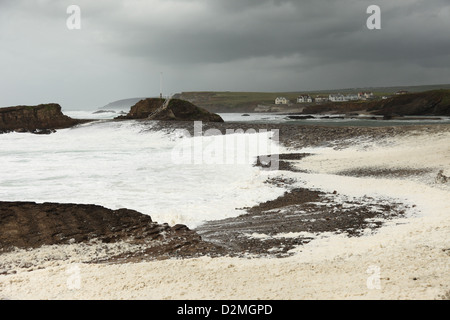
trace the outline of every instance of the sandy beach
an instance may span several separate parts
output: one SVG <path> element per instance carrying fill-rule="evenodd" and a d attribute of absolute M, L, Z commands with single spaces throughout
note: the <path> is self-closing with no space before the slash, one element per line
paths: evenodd
<path fill-rule="evenodd" d="M 91 263 L 96 259 L 119 253 L 132 244 L 124 242 L 102 243 L 76 243 L 44 246 L 32 249 L 17 249 L 0 255 L 0 299 L 9 299 L 263 299 L 295 300 L 300 299 L 450 299 L 450 181 L 436 180 L 439 170 L 445 177 L 450 175 L 450 127 L 445 125 L 430 126 L 370 128 L 332 128 L 287 126 L 280 129 L 280 143 L 294 153 L 307 153 L 309 156 L 285 160 L 289 165 L 289 170 L 281 170 L 276 174 L 290 192 L 302 189 L 323 193 L 332 202 L 315 204 L 322 214 L 332 212 L 339 214 L 352 210 L 359 213 L 362 209 L 375 213 L 350 229 L 337 226 L 328 230 L 320 227 L 328 221 L 324 215 L 301 220 L 297 229 L 279 227 L 271 231 L 267 225 L 242 232 L 239 237 L 251 240 L 252 246 L 263 246 L 265 255 L 240 245 L 238 255 L 228 251 L 218 256 L 206 255 L 192 258 L 144 259 L 134 261 Z M 310 200 L 299 203 L 286 203 L 276 209 L 298 214 Z M 259 210 L 258 215 L 271 213 L 269 208 Z M 292 243 L 292 239 L 308 239 Z M 213 238 L 220 245 L 221 237 Z M 262 245 L 273 240 L 270 246 Z M 332 211 L 339 204 L 339 211 Z"/>

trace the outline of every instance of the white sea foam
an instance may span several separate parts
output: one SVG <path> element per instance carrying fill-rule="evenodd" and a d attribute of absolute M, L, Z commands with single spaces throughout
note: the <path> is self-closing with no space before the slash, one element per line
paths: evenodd
<path fill-rule="evenodd" d="M 110 110 L 113 112 L 111 112 L 104 110 L 91 111 L 81 110 L 63 110 L 63 113 L 68 116 L 75 119 L 84 119 L 99 120 L 112 119 L 124 113 L 126 114 L 129 111 L 121 110 Z"/>
<path fill-rule="evenodd" d="M 270 173 L 253 166 L 248 160 L 258 156 L 258 150 L 251 147 L 245 155 L 246 159 L 229 164 L 190 164 L 173 162 L 173 148 L 184 139 L 199 139 L 182 137 L 179 132 L 168 134 L 148 130 L 149 125 L 133 121 L 112 122 L 99 121 L 68 129 L 60 130 L 50 135 L 38 135 L 13 133 L 0 135 L 0 161 L 2 168 L 0 175 L 0 200 L 5 201 L 25 201 L 98 204 L 113 209 L 126 207 L 152 216 L 155 221 L 172 224 L 181 223 L 193 228 L 205 220 L 212 220 L 235 216 L 241 213 L 237 208 L 254 205 L 281 195 L 284 190 L 264 183 Z M 257 135 L 262 139 L 270 139 L 266 132 L 254 135 L 235 134 L 227 136 L 205 137 L 204 149 L 210 146 L 213 139 L 221 142 L 239 137 L 253 138 Z M 237 151 L 228 148 L 225 154 Z M 232 143 L 224 144 L 234 148 Z M 266 150 L 260 150 L 265 155 Z M 276 143 L 268 140 L 272 144 Z"/>

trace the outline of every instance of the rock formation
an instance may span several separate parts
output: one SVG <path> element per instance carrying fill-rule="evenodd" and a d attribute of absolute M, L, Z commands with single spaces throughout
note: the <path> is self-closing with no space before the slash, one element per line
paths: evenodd
<path fill-rule="evenodd" d="M 32 202 L 0 202 L 0 253 L 10 251 L 16 248 L 36 248 L 46 245 L 56 245 L 99 242 L 106 243 L 124 242 L 133 245 L 139 246 L 139 250 L 134 252 L 122 252 L 120 257 L 111 257 L 111 261 L 118 258 L 132 258 L 136 260 L 143 257 L 156 258 L 182 256 L 192 256 L 202 253 L 214 252 L 218 249 L 214 245 L 204 242 L 198 234 L 185 226 L 179 224 L 171 227 L 167 224 L 154 222 L 150 216 L 128 209 L 112 210 L 96 205 L 47 203 L 39 204 Z"/>
<path fill-rule="evenodd" d="M 216 122 L 223 122 L 223 119 L 218 115 L 196 106 L 190 102 L 178 99 L 171 99 L 167 108 L 153 118 L 155 120 L 161 120 L 168 121 L 172 120 L 181 121 L 193 121 Z M 127 115 L 118 117 L 115 119 L 145 119 L 164 104 L 165 99 L 155 98 L 148 98 L 140 101 L 133 106 Z"/>
<path fill-rule="evenodd" d="M 437 175 L 435 179 L 435 183 L 442 183 L 440 184 L 447 183 L 449 180 L 450 182 L 450 177 L 448 177 L 444 175 L 444 171 L 442 170 L 440 170 Z"/>
<path fill-rule="evenodd" d="M 59 104 L 42 104 L 35 106 L 19 106 L 3 108 L 0 108 L 0 133 L 11 132 L 11 131 L 22 132 L 45 133 L 50 133 L 57 129 L 69 128 L 80 123 L 86 122 L 88 120 L 81 120 L 73 119 L 63 114 Z"/>

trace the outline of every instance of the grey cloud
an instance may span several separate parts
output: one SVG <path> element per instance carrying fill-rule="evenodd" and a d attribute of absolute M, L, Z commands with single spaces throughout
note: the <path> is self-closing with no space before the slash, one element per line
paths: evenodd
<path fill-rule="evenodd" d="M 164 18 L 141 29 L 133 29 L 133 22 L 124 30 L 119 30 L 117 37 L 125 40 L 109 44 L 115 50 L 125 55 L 129 55 L 156 58 L 168 63 L 192 63 L 227 62 L 250 57 L 291 55 L 297 53 L 314 57 L 320 56 L 327 60 L 352 59 L 369 59 L 384 60 L 424 56 L 448 49 L 449 37 L 445 24 L 441 26 L 442 18 L 431 21 L 428 17 L 430 12 L 437 12 L 437 8 L 430 10 L 429 3 L 409 1 L 405 2 L 405 6 L 383 11 L 383 29 L 378 31 L 370 31 L 364 26 L 368 16 L 365 10 L 372 1 L 346 1 L 318 5 L 316 1 L 256 1 L 245 1 L 208 1 L 206 12 L 196 23 L 180 17 L 178 25 L 165 24 Z M 408 19 L 407 12 L 417 14 L 413 19 Z M 419 36 L 413 30 L 422 30 Z M 434 33 L 430 38 L 426 30 Z M 278 9 L 283 6 L 288 8 L 284 11 Z M 396 22 L 405 20 L 404 25 Z M 435 32 L 441 33 L 438 37 Z"/>
<path fill-rule="evenodd" d="M 156 0 L 152 1 L 124 0 L 76 0 L 82 11 L 82 30 L 71 32 L 65 28 L 66 8 L 73 0 L 17 0 L 0 2 L 0 40 L 3 46 L 0 55 L 0 64 L 3 74 L 0 85 L 7 89 L 0 99 L 14 101 L 22 90 L 28 90 L 30 97 L 53 97 L 52 90 L 64 93 L 67 101 L 113 100 L 106 93 L 113 92 L 119 98 L 136 95 L 142 96 L 147 87 L 159 87 L 157 74 L 163 69 L 171 80 L 171 91 L 195 90 L 291 90 L 299 87 L 312 88 L 381 84 L 386 81 L 407 83 L 422 74 L 422 82 L 450 82 L 450 3 L 446 0 L 425 1 L 421 0 L 357 0 L 328 1 L 306 0 L 302 1 L 284 0 Z M 381 8 L 382 29 L 370 31 L 366 28 L 367 6 L 377 3 Z M 26 79 L 17 69 L 41 75 L 38 91 L 33 77 Z M 149 77 L 148 72 L 155 73 L 155 77 Z M 9 104 L 0 100 L 0 105 Z"/>

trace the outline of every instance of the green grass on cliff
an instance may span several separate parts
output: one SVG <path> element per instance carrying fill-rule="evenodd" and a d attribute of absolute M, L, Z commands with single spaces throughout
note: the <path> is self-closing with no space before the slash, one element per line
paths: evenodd
<path fill-rule="evenodd" d="M 224 112 L 232 112 L 235 110 L 243 111 L 244 110 L 252 111 L 258 105 L 272 105 L 277 97 L 285 97 L 292 103 L 296 103 L 297 97 L 301 94 L 308 94 L 314 97 L 318 95 L 326 95 L 339 92 L 343 94 L 356 93 L 363 91 L 370 91 L 374 93 L 375 97 L 381 99 L 382 96 L 393 96 L 396 91 L 405 90 L 413 93 L 417 93 L 427 91 L 450 91 L 450 84 L 444 84 L 442 85 L 408 86 L 384 87 L 362 88 L 354 88 L 330 90 L 312 91 L 282 92 L 237 92 L 225 91 L 221 92 L 213 91 L 183 92 L 175 97 L 190 101 L 199 106 L 215 112 L 221 111 Z M 450 98 L 446 96 L 445 101 Z"/>
<path fill-rule="evenodd" d="M 450 107 L 450 90 L 443 90 L 443 96 L 441 101 L 441 105 L 449 105 Z"/>

